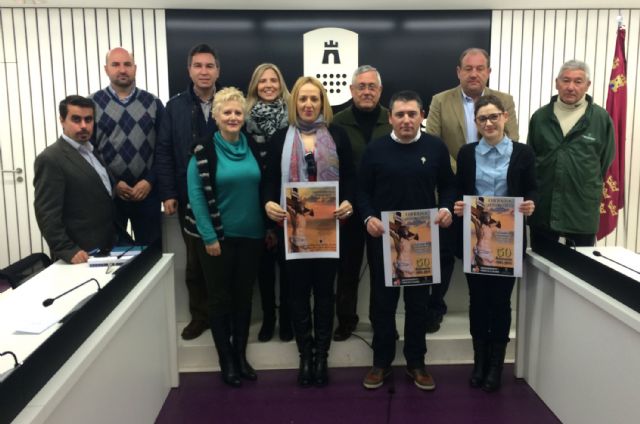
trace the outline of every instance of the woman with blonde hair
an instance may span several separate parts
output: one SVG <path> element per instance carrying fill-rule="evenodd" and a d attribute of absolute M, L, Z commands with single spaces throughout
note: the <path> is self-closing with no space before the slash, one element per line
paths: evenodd
<path fill-rule="evenodd" d="M 282 224 L 288 212 L 280 204 L 283 184 L 290 182 L 339 181 L 340 204 L 333 214 L 336 219 L 348 219 L 353 213 L 352 201 L 354 193 L 355 171 L 349 139 L 344 130 L 330 123 L 333 116 L 327 94 L 321 82 L 312 77 L 299 77 L 293 88 L 288 110 L 289 126 L 273 134 L 268 156 L 264 191 L 265 209 L 269 218 Z M 333 330 L 334 300 L 333 286 L 338 264 L 338 259 L 315 258 L 286 260 L 286 274 L 289 281 L 293 329 L 300 356 L 298 383 L 302 388 L 312 385 L 323 386 L 328 383 L 327 359 Z M 312 292 L 314 301 L 313 314 L 309 303 Z"/>
<path fill-rule="evenodd" d="M 194 147 L 187 171 L 187 182 L 189 202 L 186 209 L 185 232 L 201 240 L 201 246 L 197 251 L 205 278 L 208 294 L 210 327 L 219 358 L 222 379 L 226 384 L 236 387 L 241 386 L 241 379 L 253 380 L 257 378 L 255 371 L 247 361 L 246 352 L 251 315 L 253 283 L 256 277 L 256 268 L 248 263 L 261 257 L 264 235 L 264 216 L 259 205 L 261 169 L 255 143 L 241 132 L 245 115 L 245 99 L 241 91 L 231 86 L 217 92 L 213 100 L 212 113 L 218 128 L 213 137 L 199 140 Z"/>
<path fill-rule="evenodd" d="M 263 161 L 265 160 L 272 135 L 278 130 L 288 126 L 287 104 L 290 95 L 281 72 L 276 65 L 269 63 L 261 63 L 254 71 L 247 92 L 247 115 L 246 130 L 256 141 L 259 154 Z M 276 282 L 275 263 L 279 263 L 279 280 L 280 284 L 279 307 L 279 336 L 282 341 L 290 341 L 293 337 L 291 325 L 287 280 L 284 274 L 284 252 L 274 229 L 268 229 L 265 241 L 265 246 L 258 274 L 258 278 L 263 314 L 263 323 L 258 335 L 258 341 L 265 342 L 270 340 L 273 336 L 276 318 L 275 286 Z"/>

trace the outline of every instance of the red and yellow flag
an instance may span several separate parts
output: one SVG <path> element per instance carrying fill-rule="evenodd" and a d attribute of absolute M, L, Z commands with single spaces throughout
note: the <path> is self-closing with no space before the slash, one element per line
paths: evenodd
<path fill-rule="evenodd" d="M 614 159 L 605 176 L 604 180 L 602 198 L 600 208 L 600 223 L 597 235 L 598 240 L 604 237 L 613 231 L 617 225 L 618 211 L 623 208 L 624 200 L 625 154 L 625 141 L 627 94 L 625 43 L 626 30 L 620 25 L 617 31 L 617 37 L 607 99 L 606 109 L 612 118 L 615 135 L 616 149 Z"/>

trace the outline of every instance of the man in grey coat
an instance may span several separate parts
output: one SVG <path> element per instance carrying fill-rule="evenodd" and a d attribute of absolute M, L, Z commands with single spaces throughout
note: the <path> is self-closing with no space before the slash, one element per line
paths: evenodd
<path fill-rule="evenodd" d="M 52 256 L 73 264 L 87 261 L 92 250 L 97 249 L 109 250 L 113 246 L 115 236 L 112 185 L 107 172 L 100 160 L 94 154 L 90 140 L 93 133 L 95 109 L 92 100 L 72 94 L 59 103 L 60 120 L 63 130 L 62 136 L 37 156 L 34 166 L 35 212 L 39 227 L 50 248 Z"/>

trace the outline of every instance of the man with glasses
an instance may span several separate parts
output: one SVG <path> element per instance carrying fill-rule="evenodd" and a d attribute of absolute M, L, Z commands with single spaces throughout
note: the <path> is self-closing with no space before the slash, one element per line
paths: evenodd
<path fill-rule="evenodd" d="M 546 241 L 557 242 L 562 236 L 569 246 L 594 246 L 600 218 L 600 203 L 604 176 L 614 157 L 615 143 L 613 124 L 607 111 L 594 103 L 592 97 L 586 94 L 591 84 L 589 68 L 585 62 L 571 60 L 562 65 L 555 82 L 558 94 L 552 97 L 551 102 L 537 110 L 531 117 L 527 142 L 535 151 L 539 199 L 536 205 L 536 211 L 529 221 L 531 228 L 531 242 L 533 249 L 541 248 Z"/>
<path fill-rule="evenodd" d="M 188 56 L 188 71 L 191 81 L 187 90 L 171 98 L 168 103 L 161 123 L 156 146 L 156 168 L 160 198 L 163 203 L 165 215 L 172 215 L 177 211 L 181 228 L 184 229 L 185 211 L 188 202 L 186 172 L 194 143 L 204 136 L 212 137 L 217 128 L 211 114 L 212 101 L 218 87 L 217 82 L 220 70 L 219 58 L 215 51 L 208 44 L 199 44 L 192 48 Z M 209 326 L 206 286 L 197 253 L 198 239 L 182 232 L 186 247 L 187 264 L 185 280 L 188 290 L 191 321 L 182 331 L 182 339 L 187 340 L 199 337 Z"/>
<path fill-rule="evenodd" d="M 455 172 L 456 166 L 455 159 L 460 148 L 465 144 L 479 141 L 477 128 L 474 119 L 474 103 L 480 96 L 491 94 L 496 96 L 502 101 L 510 118 L 506 125 L 505 131 L 512 140 L 517 141 L 519 137 L 514 101 L 511 95 L 487 87 L 488 80 L 491 72 L 489 55 L 484 49 L 476 48 L 470 48 L 461 53 L 457 70 L 457 75 L 461 85 L 434 95 L 430 106 L 426 124 L 426 132 L 442 139 L 448 148 L 452 166 Z M 454 265 L 454 246 L 455 230 L 450 228 L 446 230 L 440 229 L 441 257 L 441 268 L 442 284 L 434 286 L 429 304 L 430 316 L 428 326 L 428 332 L 434 332 L 438 331 L 447 307 L 444 298 L 447 293 Z"/>
<path fill-rule="evenodd" d="M 370 140 L 376 139 L 389 134 L 391 130 L 388 118 L 388 110 L 379 103 L 382 90 L 381 78 L 377 69 L 369 65 L 364 65 L 357 68 L 353 75 L 350 89 L 352 96 L 352 105 L 335 115 L 333 122 L 346 130 L 350 140 L 356 166 L 358 168 L 362 154 Z M 349 338 L 354 330 L 359 320 L 357 313 L 357 298 L 365 241 L 365 230 L 362 224 L 362 218 L 356 209 L 353 216 L 345 222 L 340 231 L 341 253 L 338 272 L 336 302 L 336 312 L 338 323 L 333 339 L 337 341 L 343 341 Z"/>

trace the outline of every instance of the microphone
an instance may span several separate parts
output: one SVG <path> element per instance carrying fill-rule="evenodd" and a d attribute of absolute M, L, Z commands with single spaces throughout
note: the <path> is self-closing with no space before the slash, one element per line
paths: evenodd
<path fill-rule="evenodd" d="M 601 257 L 608 260 L 633 272 L 640 274 L 640 271 L 639 271 L 621 263 L 615 260 L 604 255 L 599 251 L 594 249 L 593 254 L 593 255 L 597 257 Z"/>
<path fill-rule="evenodd" d="M 92 281 L 96 283 L 98 287 L 98 291 L 102 289 L 99 283 L 95 278 L 91 278 L 66 291 L 63 293 L 53 298 L 49 298 L 45 299 L 42 303 L 44 307 L 48 307 L 54 303 L 54 301 L 66 295 L 71 292 L 88 283 Z"/>

